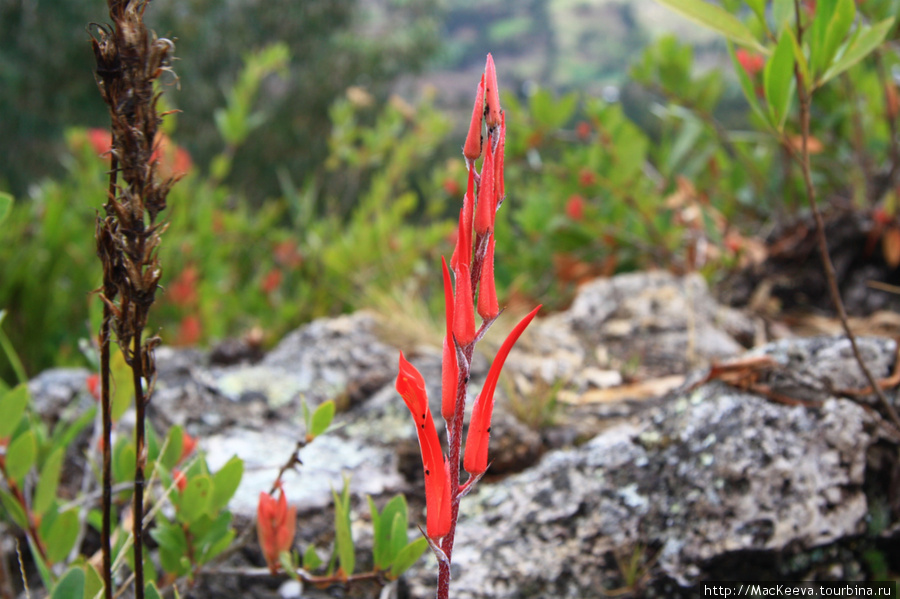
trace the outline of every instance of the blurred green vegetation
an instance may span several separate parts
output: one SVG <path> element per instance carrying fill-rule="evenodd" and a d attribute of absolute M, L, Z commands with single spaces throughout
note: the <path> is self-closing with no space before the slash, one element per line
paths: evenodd
<path fill-rule="evenodd" d="M 237 17 L 217 5 L 220 20 L 191 22 L 198 0 L 188 6 L 158 0 L 162 34 L 184 12 L 177 26 L 181 93 L 166 89 L 166 102 L 187 111 L 166 118 L 170 167 L 189 170 L 171 193 L 161 254 L 165 288 L 151 314 L 151 326 L 169 344 L 205 344 L 261 327 L 270 342 L 309 319 L 379 304 L 387 295 L 422 301 L 437 315 L 443 301 L 438 278 L 440 256 L 450 254 L 455 221 L 466 181 L 457 121 L 443 112 L 433 91 L 409 100 L 387 93 L 386 81 L 407 70 L 403 51 L 416 47 L 434 22 L 415 18 L 427 2 L 397 2 L 370 23 L 388 23 L 400 13 L 419 24 L 381 49 L 395 57 L 376 67 L 358 58 L 369 42 L 338 28 L 310 33 L 304 44 L 323 44 L 333 56 L 314 67 L 320 47 L 241 41 L 228 48 L 191 46 Z M 699 68 L 692 45 L 663 36 L 632 57 L 622 103 L 599 91 L 559 93 L 538 86 L 525 94 L 514 86 L 504 88 L 503 104 L 507 113 L 506 202 L 499 214 L 496 271 L 501 304 L 541 301 L 550 310 L 567 306 L 578 283 L 591 277 L 648 267 L 701 272 L 713 281 L 755 255 L 759 230 L 803 208 L 802 184 L 797 169 L 786 168 L 786 150 L 762 116 L 749 109 L 735 74 L 742 71 L 755 95 L 761 89 L 765 57 L 741 53 L 734 68 Z M 101 276 L 92 238 L 95 214 L 105 194 L 107 161 L 99 157 L 102 119 L 68 112 L 62 174 L 28 180 L 29 194 L 18 197 L 0 231 L 0 309 L 8 310 L 4 326 L 31 375 L 48 366 L 80 362 L 78 340 L 95 334 L 100 303 L 92 293 Z M 897 135 L 890 124 L 898 113 L 897 54 L 880 48 L 818 92 L 813 109 L 814 176 L 823 202 L 841 201 L 878 212 L 888 228 L 896 226 Z M 859 6 L 862 21 L 897 12 L 895 0 L 870 0 Z M 513 19 L 485 34 L 508 40 L 519 40 L 526 21 Z M 293 25 L 271 15 L 272 39 L 290 38 Z M 198 58 L 236 65 L 214 76 L 197 63 Z M 731 7 L 761 37 L 763 29 L 739 2 Z M 205 132 L 194 115 L 203 106 L 212 129 Z M 503 56 L 496 54 L 502 87 L 507 80 Z M 321 11 L 353 8 L 342 3 L 322 3 Z M 12 380 L 12 369 L 0 360 L 0 377 Z M 467 9 L 462 1 L 447 14 L 457 17 Z M 785 140 L 798 135 L 788 117 Z M 458 61 L 470 51 L 460 45 Z"/>

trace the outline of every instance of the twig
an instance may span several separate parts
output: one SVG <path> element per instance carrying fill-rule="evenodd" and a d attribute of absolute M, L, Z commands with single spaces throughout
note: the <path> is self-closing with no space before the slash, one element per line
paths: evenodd
<path fill-rule="evenodd" d="M 828 284 L 829 292 L 845 333 L 851 345 L 854 356 L 870 386 L 875 392 L 888 416 L 895 426 L 900 430 L 900 417 L 878 384 L 862 357 L 854 334 L 849 325 L 847 314 L 841 297 L 833 264 L 829 255 L 824 221 L 817 206 L 815 189 L 812 182 L 808 143 L 810 135 L 811 94 L 807 92 L 799 67 L 795 65 L 794 72 L 798 93 L 802 142 L 800 158 L 791 148 L 790 153 L 800 163 L 807 198 L 816 223 L 816 232 L 819 251 Z M 802 44 L 803 30 L 801 26 L 800 0 L 794 0 L 798 44 Z M 785 145 L 790 149 L 790 143 Z"/>

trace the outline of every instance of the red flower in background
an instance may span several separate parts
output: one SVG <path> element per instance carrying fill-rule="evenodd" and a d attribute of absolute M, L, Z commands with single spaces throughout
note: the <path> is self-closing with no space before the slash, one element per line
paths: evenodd
<path fill-rule="evenodd" d="M 765 57 L 760 54 L 754 53 L 741 48 L 736 50 L 735 55 L 738 62 L 750 78 L 754 78 L 765 66 Z"/>
<path fill-rule="evenodd" d="M 590 124 L 586 121 L 580 121 L 576 126 L 576 136 L 583 141 L 588 141 L 592 133 L 592 129 Z"/>
<path fill-rule="evenodd" d="M 288 507 L 284 491 L 279 480 L 277 485 L 280 496 L 277 501 L 271 496 L 264 492 L 260 492 L 257 514 L 257 525 L 258 541 L 265 560 L 272 574 L 276 574 L 280 567 L 279 554 L 290 550 L 293 544 L 296 525 L 296 506 Z"/>
<path fill-rule="evenodd" d="M 585 200 L 579 195 L 573 195 L 568 199 L 565 210 L 568 217 L 574 221 L 580 221 L 583 217 Z"/>
<path fill-rule="evenodd" d="M 88 376 L 86 380 L 86 386 L 90 394 L 98 401 L 101 399 L 100 390 L 100 374 L 94 373 Z"/>
<path fill-rule="evenodd" d="M 158 133 L 155 147 L 150 159 L 158 163 L 158 168 L 160 176 L 165 179 L 182 176 L 186 174 L 192 169 L 193 165 L 190 155 L 184 148 L 176 144 L 164 133 Z M 87 131 L 88 140 L 96 154 L 103 156 L 112 149 L 112 137 L 110 132 L 104 129 L 92 128 Z"/>
<path fill-rule="evenodd" d="M 277 290 L 281 285 L 283 277 L 281 270 L 276 268 L 273 268 L 264 276 L 260 284 L 262 291 L 268 295 Z"/>
<path fill-rule="evenodd" d="M 197 439 L 189 435 L 186 431 L 182 431 L 182 450 L 178 462 L 179 464 L 183 461 L 195 450 L 197 443 Z"/>
<path fill-rule="evenodd" d="M 195 315 L 187 315 L 182 318 L 180 323 L 176 341 L 176 345 L 185 346 L 189 346 L 197 344 L 200 340 L 202 336 L 202 325 L 199 317 Z"/>
<path fill-rule="evenodd" d="M 196 304 L 198 300 L 197 284 L 199 279 L 199 274 L 195 266 L 188 266 L 178 274 L 174 281 L 169 285 L 168 292 L 168 296 L 175 305 L 179 307 L 190 307 Z"/>

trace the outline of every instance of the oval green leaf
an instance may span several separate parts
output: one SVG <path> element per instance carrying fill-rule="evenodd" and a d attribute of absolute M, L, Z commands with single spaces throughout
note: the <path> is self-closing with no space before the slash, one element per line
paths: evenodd
<path fill-rule="evenodd" d="M 17 427 L 24 413 L 28 402 L 29 396 L 28 390 L 26 384 L 20 384 L 0 397 L 0 438 L 10 437 Z"/>
<path fill-rule="evenodd" d="M 58 515 L 50 528 L 45 540 L 46 553 L 48 562 L 52 564 L 64 561 L 78 539 L 80 528 L 77 510 L 73 509 Z"/>
<path fill-rule="evenodd" d="M 398 578 L 418 560 L 428 547 L 428 542 L 425 537 L 421 537 L 408 544 L 400 550 L 394 560 L 388 578 L 393 579 Z"/>
<path fill-rule="evenodd" d="M 27 529 L 28 525 L 28 521 L 26 513 L 24 509 L 14 497 L 9 493 L 1 489 L 0 490 L 0 501 L 14 523 L 22 529 Z"/>
<path fill-rule="evenodd" d="M 79 567 L 73 567 L 64 574 L 54 586 L 49 599 L 83 599 L 84 595 L 85 577 L 83 570 Z"/>
<path fill-rule="evenodd" d="M 178 512 L 178 519 L 183 522 L 190 523 L 199 517 L 207 513 L 212 495 L 212 481 L 210 477 L 204 474 L 195 476 L 189 479 L 183 492 Z"/>
<path fill-rule="evenodd" d="M 335 414 L 335 402 L 331 399 L 321 404 L 314 412 L 311 419 L 311 425 L 309 431 L 309 435 L 316 437 L 323 433 L 331 423 Z"/>
<path fill-rule="evenodd" d="M 40 473 L 40 477 L 37 484 L 32 504 L 32 511 L 37 515 L 42 515 L 51 505 L 55 498 L 64 457 L 64 449 L 61 447 L 54 450 L 45 461 Z"/>
<path fill-rule="evenodd" d="M 214 513 L 226 507 L 228 503 L 238 488 L 242 479 L 244 463 L 238 456 L 234 456 L 213 475 L 213 491 L 209 506 L 210 513 Z"/>
<path fill-rule="evenodd" d="M 34 464 L 36 457 L 36 446 L 34 434 L 30 429 L 17 437 L 11 442 L 7 449 L 6 462 L 6 475 L 12 480 L 19 484 L 30 469 Z"/>

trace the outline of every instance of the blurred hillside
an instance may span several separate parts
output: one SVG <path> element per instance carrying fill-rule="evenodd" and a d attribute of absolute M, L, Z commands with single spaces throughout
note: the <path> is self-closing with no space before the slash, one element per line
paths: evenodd
<path fill-rule="evenodd" d="M 330 129 L 328 109 L 350 86 L 359 86 L 381 100 L 393 90 L 410 99 L 417 98 L 424 84 L 438 88 L 437 105 L 452 112 L 469 110 L 473 74 L 479 71 L 488 50 L 503 64 L 503 87 L 523 96 L 536 86 L 565 91 L 579 89 L 597 97 L 621 84 L 631 61 L 657 32 L 674 29 L 695 39 L 700 46 L 712 44 L 701 32 L 648 0 L 528 0 L 521 2 L 454 0 L 309 0 L 299 3 L 290 0 L 214 2 L 205 0 L 155 0 L 147 19 L 159 34 L 175 40 L 179 84 L 168 91 L 166 100 L 182 112 L 177 117 L 178 135 L 198 165 L 206 165 L 224 146 L 212 116 L 235 81 L 243 56 L 275 40 L 288 43 L 292 59 L 289 77 L 268 81 L 260 95 L 258 131 L 237 153 L 229 181 L 256 204 L 280 191 L 274 170 L 283 167 L 298 184 L 317 174 L 327 154 L 326 140 Z M 62 175 L 63 130 L 69 126 L 103 127 L 107 119 L 91 76 L 92 61 L 86 24 L 104 21 L 105 2 L 6 0 L 0 4 L 0 151 L 6 158 L 0 166 L 0 187 L 20 196 L 41 178 Z"/>

